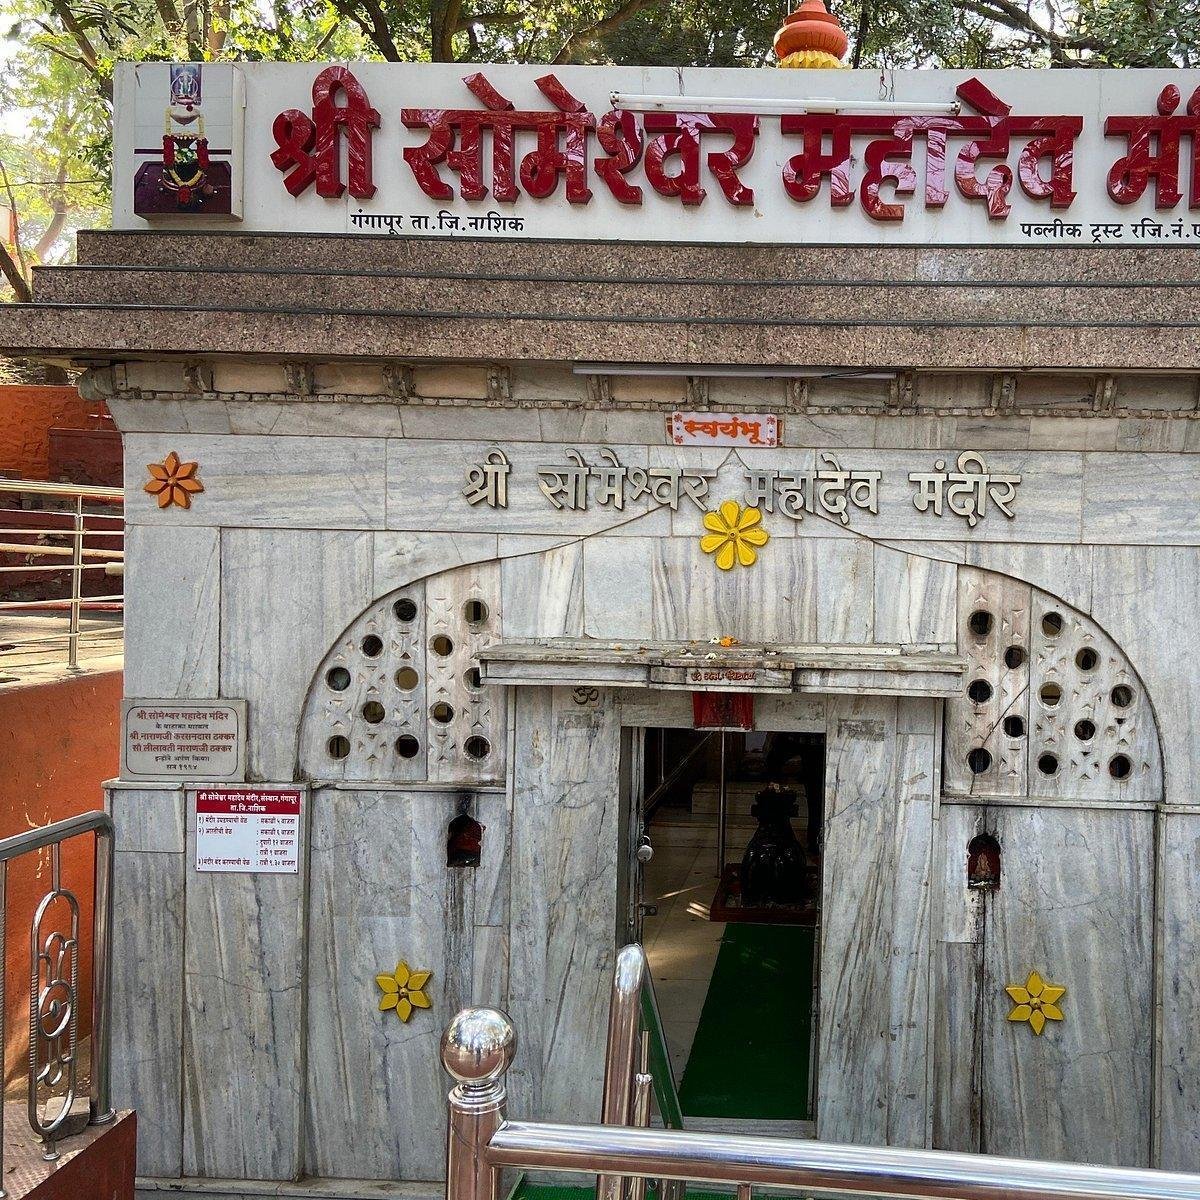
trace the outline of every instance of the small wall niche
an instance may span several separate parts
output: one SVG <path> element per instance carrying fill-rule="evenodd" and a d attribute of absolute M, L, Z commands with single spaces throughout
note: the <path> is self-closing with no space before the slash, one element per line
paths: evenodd
<path fill-rule="evenodd" d="M 468 809 L 468 802 L 464 802 L 460 808 L 459 814 L 449 822 L 447 833 L 447 868 L 477 867 L 481 861 L 484 826 L 470 816 Z"/>
<path fill-rule="evenodd" d="M 967 847 L 967 888 L 994 891 L 999 888 L 1001 880 L 1001 848 L 996 839 L 988 834 L 981 834 L 971 839 Z"/>

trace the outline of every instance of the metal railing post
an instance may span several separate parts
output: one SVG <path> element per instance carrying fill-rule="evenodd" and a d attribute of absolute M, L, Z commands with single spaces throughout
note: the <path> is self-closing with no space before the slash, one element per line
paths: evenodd
<path fill-rule="evenodd" d="M 68 643 L 68 661 L 71 668 L 78 667 L 78 646 L 80 631 L 81 586 L 82 580 L 84 524 L 83 517 L 83 496 L 78 494 L 75 498 L 73 547 L 71 574 L 71 602 Z"/>
<path fill-rule="evenodd" d="M 449 1094 L 446 1189 L 447 1200 L 499 1200 L 501 1171 L 488 1163 L 486 1152 L 491 1139 L 504 1122 L 506 1113 L 505 1074 L 515 1054 L 516 1036 L 511 1020 L 500 1011 L 484 1008 L 464 1009 L 453 1019 L 440 1040 L 443 1067 L 457 1082 Z"/>
<path fill-rule="evenodd" d="M 92 1049 L 89 1106 L 89 1122 L 95 1126 L 113 1121 L 116 1115 L 111 1103 L 111 990 L 112 962 L 111 947 L 113 916 L 114 835 L 111 828 L 100 827 L 96 831 L 94 853 L 93 944 Z"/>
<path fill-rule="evenodd" d="M 718 787 L 718 850 L 717 861 L 719 882 L 723 885 L 726 863 L 726 852 L 728 817 L 728 794 L 726 772 L 727 765 L 726 756 L 726 734 L 723 730 L 720 734 L 720 771 Z"/>
<path fill-rule="evenodd" d="M 642 989 L 647 970 L 645 952 L 639 944 L 632 943 L 618 951 L 611 992 L 601 1115 L 602 1124 L 627 1125 L 631 1122 Z M 620 1175 L 602 1174 L 596 1180 L 596 1200 L 619 1200 L 624 1190 L 624 1181 Z"/>

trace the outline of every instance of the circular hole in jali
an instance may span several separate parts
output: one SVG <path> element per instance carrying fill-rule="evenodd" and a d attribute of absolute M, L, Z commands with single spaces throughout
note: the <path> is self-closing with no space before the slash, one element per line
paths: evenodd
<path fill-rule="evenodd" d="M 1100 661 L 1100 657 L 1097 651 L 1091 647 L 1083 647 L 1077 653 L 1075 659 L 1076 664 L 1080 671 L 1085 672 L 1090 672 L 1096 669 Z"/>
<path fill-rule="evenodd" d="M 385 706 L 380 702 L 376 700 L 370 700 L 362 705 L 361 714 L 364 720 L 371 724 L 378 724 L 384 720 L 386 713 Z"/>
<path fill-rule="evenodd" d="M 1017 669 L 1025 663 L 1027 656 L 1025 649 L 1018 645 L 1012 645 L 1005 650 L 1004 657 L 1004 662 L 1006 667 L 1010 669 Z"/>
<path fill-rule="evenodd" d="M 1013 738 L 1018 738 L 1024 736 L 1025 732 L 1025 722 L 1020 716 L 1010 715 L 1004 719 L 1003 728 L 1006 735 Z"/>
<path fill-rule="evenodd" d="M 987 771 L 992 764 L 992 757 L 989 751 L 981 746 L 968 751 L 967 762 L 972 773 L 979 775 Z"/>
<path fill-rule="evenodd" d="M 1124 708 L 1128 707 L 1133 703 L 1134 695 L 1132 688 L 1124 684 L 1118 684 L 1111 689 L 1110 698 L 1113 705 L 1119 708 Z"/>
<path fill-rule="evenodd" d="M 407 666 L 399 669 L 395 675 L 395 681 L 397 686 L 404 691 L 412 691 L 418 686 L 420 679 L 418 672 L 412 666 Z"/>
<path fill-rule="evenodd" d="M 407 623 L 413 621 L 417 615 L 418 609 L 415 601 L 408 597 L 402 597 L 393 604 L 393 613 L 400 622 Z"/>
<path fill-rule="evenodd" d="M 338 666 L 330 669 L 326 674 L 326 683 L 330 689 L 338 692 L 346 690 L 350 685 L 352 677 L 348 668 Z"/>
<path fill-rule="evenodd" d="M 362 639 L 361 648 L 363 654 L 368 657 L 377 657 L 382 651 L 383 647 L 383 643 L 381 638 L 373 634 L 369 634 Z"/>
<path fill-rule="evenodd" d="M 482 682 L 480 669 L 477 667 L 471 667 L 464 672 L 463 679 L 467 687 L 474 691 L 482 690 Z"/>
<path fill-rule="evenodd" d="M 430 647 L 437 656 L 444 657 L 449 656 L 455 647 L 453 641 L 448 635 L 440 634 L 433 637 L 430 642 Z"/>
<path fill-rule="evenodd" d="M 452 720 L 455 714 L 454 709 L 448 702 L 440 701 L 431 706 L 430 715 L 433 720 L 441 724 L 447 724 Z"/>
<path fill-rule="evenodd" d="M 1075 736 L 1082 741 L 1089 741 L 1095 736 L 1096 730 L 1095 724 L 1090 719 L 1082 719 L 1077 721 L 1074 727 Z"/>
<path fill-rule="evenodd" d="M 1044 614 L 1041 621 L 1041 626 L 1043 634 L 1048 637 L 1055 637 L 1062 632 L 1063 624 L 1063 618 L 1061 614 L 1055 611 L 1051 611 Z"/>
<path fill-rule="evenodd" d="M 979 637 L 985 637 L 991 632 L 994 622 L 992 614 L 983 608 L 971 613 L 968 619 L 968 626 L 972 633 Z"/>
<path fill-rule="evenodd" d="M 402 735 L 396 740 L 395 747 L 397 753 L 401 758 L 410 759 L 416 757 L 420 750 L 420 745 L 418 739 L 411 735 Z"/>
<path fill-rule="evenodd" d="M 1044 683 L 1039 691 L 1039 698 L 1042 704 L 1048 708 L 1054 708 L 1060 703 L 1062 696 L 1062 689 L 1057 683 Z"/>
<path fill-rule="evenodd" d="M 482 600 L 472 598 L 463 603 L 463 616 L 467 624 L 474 626 L 481 625 L 487 621 L 489 614 L 488 605 Z"/>
<path fill-rule="evenodd" d="M 1041 773 L 1048 776 L 1053 775 L 1058 771 L 1059 763 L 1056 755 L 1047 752 L 1040 755 L 1037 761 L 1038 768 Z"/>
<path fill-rule="evenodd" d="M 475 760 L 481 760 L 487 757 L 491 749 L 491 745 L 487 738 L 480 735 L 474 735 L 466 739 L 464 746 L 464 751 L 467 756 Z"/>
<path fill-rule="evenodd" d="M 969 697 L 974 703 L 979 704 L 985 703 L 991 699 L 993 694 L 992 686 L 988 681 L 981 679 L 975 679 L 969 685 L 967 691 Z"/>
<path fill-rule="evenodd" d="M 335 735 L 328 740 L 327 747 L 328 752 L 331 758 L 338 760 L 344 759 L 349 755 L 350 749 L 350 743 L 348 738 L 342 735 Z"/>
<path fill-rule="evenodd" d="M 1115 779 L 1122 780 L 1128 778 L 1132 770 L 1131 760 L 1126 755 L 1118 754 L 1111 759 L 1108 767 L 1110 776 Z"/>

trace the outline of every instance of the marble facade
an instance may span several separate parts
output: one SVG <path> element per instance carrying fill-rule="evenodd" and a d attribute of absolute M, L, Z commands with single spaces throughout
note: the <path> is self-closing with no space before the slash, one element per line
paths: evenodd
<path fill-rule="evenodd" d="M 220 401 L 158 398 L 149 386 L 114 398 L 126 439 L 130 603 L 125 668 L 131 697 L 231 697 L 248 701 L 248 779 L 305 786 L 305 844 L 298 875 L 272 878 L 196 873 L 186 796 L 181 787 L 113 784 L 110 801 L 118 822 L 117 996 L 153 1019 L 117 1019 L 117 1101 L 139 1107 L 140 1167 L 148 1188 L 216 1180 L 342 1180 L 349 1198 L 357 1180 L 400 1180 L 432 1189 L 442 1172 L 443 1084 L 435 1053 L 441 1028 L 460 1004 L 495 1003 L 511 1013 L 522 1041 L 510 1081 L 512 1111 L 535 1118 L 596 1119 L 609 977 L 619 936 L 622 730 L 687 722 L 686 692 L 587 684 L 586 673 L 497 688 L 471 674 L 488 644 L 524 639 L 637 646 L 730 639 L 770 647 L 871 647 L 964 660 L 967 681 L 986 678 L 995 698 L 983 705 L 876 685 L 757 698 L 761 727 L 821 729 L 827 736 L 827 821 L 816 1128 L 822 1138 L 1189 1168 L 1200 1143 L 1200 1062 L 1189 1034 L 1200 1014 L 1193 894 L 1200 840 L 1194 782 L 1200 759 L 1194 608 L 1200 573 L 1200 442 L 1187 418 L 1023 417 L 787 414 L 779 451 L 692 451 L 665 446 L 662 411 L 317 400 L 285 393 Z M 721 573 L 700 549 L 701 509 L 651 503 L 557 511 L 535 485 L 535 471 L 577 448 L 592 462 L 603 444 L 626 465 L 711 465 L 710 499 L 742 496 L 744 467 L 773 460 L 795 469 L 832 450 L 847 468 L 882 471 L 878 515 L 851 509 L 850 522 L 767 514 L 770 541 L 753 567 Z M 906 476 L 962 449 L 979 449 L 991 469 L 1022 475 L 1013 520 L 994 512 L 976 525 L 915 510 Z M 1008 1021 L 1005 987 L 1034 969 L 1068 988 L 1064 1021 L 1039 1038 Z M 404 1025 L 377 1010 L 374 977 L 401 957 L 432 973 L 433 1008 Z M 140 490 L 146 467 L 172 451 L 197 463 L 206 490 L 189 509 L 158 509 Z M 461 494 L 467 469 L 498 446 L 512 461 L 509 508 L 469 507 Z M 985 830 L 1003 846 L 1003 885 L 993 894 L 966 889 L 965 843 Z M 464 811 L 485 827 L 479 868 L 446 867 L 446 825 Z M 1074 745 L 1065 713 L 1098 726 L 1091 758 Z M 998 621 L 989 640 L 972 636 L 970 617 L 985 605 Z M 1039 687 L 1057 680 L 1066 696 L 1057 715 L 1039 704 Z M 1064 640 L 1051 646 L 1040 622 L 1051 609 L 1065 617 Z M 1070 673 L 1082 648 L 1100 657 L 1083 684 Z M 1122 682 L 1137 694 L 1128 713 L 1103 700 Z M 1013 640 L 1028 661 L 1007 674 L 998 655 Z M 1012 715 L 1024 721 L 1023 747 L 996 731 Z M 1036 766 L 1048 746 L 1063 760 L 1052 778 Z M 1131 759 L 1127 782 L 1106 771 L 1117 752 Z M 537 382 L 544 398 L 569 379 L 547 371 Z M 965 766 L 976 748 L 992 756 L 982 773 Z"/>

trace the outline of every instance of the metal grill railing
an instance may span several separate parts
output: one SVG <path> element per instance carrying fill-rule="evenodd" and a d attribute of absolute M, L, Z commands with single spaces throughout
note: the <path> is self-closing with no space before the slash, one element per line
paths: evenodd
<path fill-rule="evenodd" d="M 0 840 L 0 964 L 7 965 L 5 929 L 8 864 L 16 858 L 49 847 L 51 854 L 50 886 L 37 907 L 30 926 L 29 986 L 30 990 L 27 1108 L 30 1126 L 43 1142 L 43 1157 L 50 1162 L 58 1158 L 56 1142 L 80 1132 L 87 1124 L 106 1124 L 115 1118 L 110 1095 L 111 964 L 114 846 L 113 822 L 106 812 L 90 812 Z M 66 840 L 95 833 L 93 910 L 90 1085 L 86 1118 L 74 1111 L 79 1072 L 79 900 L 61 877 L 61 846 Z M 0 1048 L 5 1045 L 5 971 L 0 966 Z M 0 1103 L 0 1198 L 4 1197 L 4 1111 Z M 66 917 L 67 932 L 62 931 L 60 913 Z"/>
<path fill-rule="evenodd" d="M 81 641 L 120 647 L 123 632 L 118 622 L 93 630 L 83 629 L 81 617 L 84 610 L 123 610 L 123 592 L 105 588 L 101 594 L 84 595 L 84 574 L 101 574 L 107 580 L 124 576 L 123 526 L 118 528 L 113 518 L 85 511 L 85 503 L 94 506 L 123 505 L 123 488 L 50 483 L 41 481 L 0 479 L 0 494 L 59 498 L 70 501 L 70 508 L 21 510 L 45 520 L 29 526 L 0 521 L 0 557 L 17 556 L 44 561 L 0 565 L 0 615 L 64 612 L 68 613 L 67 630 L 4 636 L 5 652 L 25 656 L 39 646 L 53 646 L 65 640 L 68 666 L 78 667 Z M 6 580 L 29 576 L 46 578 L 48 584 L 65 574 L 69 577 L 69 594 L 64 597 L 49 597 L 50 587 L 35 589 L 41 593 L 31 598 L 7 598 Z M 95 545 L 99 542 L 120 541 L 123 548 Z M 112 527 L 102 527 L 100 521 L 113 521 Z M 31 537 L 37 540 L 19 541 L 14 539 Z"/>

